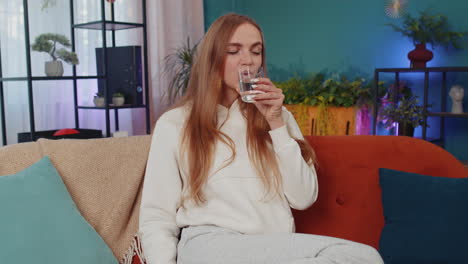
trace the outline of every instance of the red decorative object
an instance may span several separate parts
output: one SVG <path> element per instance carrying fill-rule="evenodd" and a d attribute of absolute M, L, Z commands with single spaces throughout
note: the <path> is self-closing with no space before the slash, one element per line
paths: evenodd
<path fill-rule="evenodd" d="M 54 136 L 60 136 L 73 134 L 77 134 L 81 133 L 77 130 L 73 129 L 59 129 L 61 130 L 57 130 L 53 135 Z"/>
<path fill-rule="evenodd" d="M 415 49 L 408 53 L 408 57 L 411 62 L 411 68 L 424 68 L 426 67 L 426 63 L 432 59 L 433 58 L 433 54 L 430 50 L 426 49 L 426 44 L 417 44 L 415 45 Z"/>
<path fill-rule="evenodd" d="M 147 262 L 142 262 L 139 256 L 138 255 L 134 255 L 132 259 L 132 264 L 144 264 Z"/>
<path fill-rule="evenodd" d="M 113 3 L 117 0 L 105 0 L 110 3 Z"/>

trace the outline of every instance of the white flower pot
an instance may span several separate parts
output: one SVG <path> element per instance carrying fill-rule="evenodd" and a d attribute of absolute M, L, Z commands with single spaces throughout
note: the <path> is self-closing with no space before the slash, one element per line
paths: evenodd
<path fill-rule="evenodd" d="M 96 107 L 104 107 L 105 105 L 105 98 L 103 97 L 99 97 L 95 96 L 93 100 L 94 103 Z"/>
<path fill-rule="evenodd" d="M 64 71 L 63 69 L 63 65 L 61 61 L 47 61 L 49 62 L 45 62 L 45 72 L 46 76 L 51 77 L 58 77 L 62 76 Z"/>
<path fill-rule="evenodd" d="M 125 98 L 123 97 L 113 97 L 112 100 L 114 105 L 116 106 L 120 106 L 124 104 L 125 100 Z"/>

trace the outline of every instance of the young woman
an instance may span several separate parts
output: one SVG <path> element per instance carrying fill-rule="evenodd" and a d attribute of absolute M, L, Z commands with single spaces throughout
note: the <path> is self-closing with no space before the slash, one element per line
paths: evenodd
<path fill-rule="evenodd" d="M 187 92 L 177 105 L 162 115 L 156 125 L 152 140 L 143 191 L 140 216 L 140 232 L 144 254 L 149 264 L 232 263 L 270 264 L 275 263 L 383 263 L 378 253 L 371 247 L 342 239 L 320 236 L 294 233 L 294 222 L 290 208 L 306 209 L 316 200 L 318 192 L 317 179 L 314 167 L 314 153 L 305 141 L 293 116 L 283 106 L 283 93 L 267 78 L 258 78 L 256 82 L 254 103 L 245 103 L 240 99 L 238 67 L 248 67 L 255 71 L 265 66 L 264 39 L 260 28 L 250 17 L 234 14 L 228 14 L 217 19 L 211 26 L 199 47 L 196 61 L 193 66 Z"/>

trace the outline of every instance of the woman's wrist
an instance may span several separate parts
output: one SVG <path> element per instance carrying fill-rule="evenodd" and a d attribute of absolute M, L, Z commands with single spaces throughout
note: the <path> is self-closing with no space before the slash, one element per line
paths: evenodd
<path fill-rule="evenodd" d="M 277 118 L 279 119 L 271 120 L 271 121 L 269 120 L 268 122 L 271 130 L 272 130 L 276 129 L 285 125 L 283 119 L 281 118 Z"/>

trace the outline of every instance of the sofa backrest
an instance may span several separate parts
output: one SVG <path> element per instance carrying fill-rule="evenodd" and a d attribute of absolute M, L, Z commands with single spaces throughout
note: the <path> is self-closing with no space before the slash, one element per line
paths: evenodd
<path fill-rule="evenodd" d="M 384 223 L 378 168 L 386 168 L 433 176 L 454 177 L 468 177 L 468 174 L 462 163 L 445 150 L 429 142 L 414 138 L 397 136 L 309 136 L 305 138 L 313 146 L 318 158 L 318 171 L 319 192 L 318 199 L 315 204 L 305 211 L 294 211 L 297 232 L 331 236 L 343 238 L 367 244 L 377 248 Z"/>
<path fill-rule="evenodd" d="M 383 136 L 310 136 L 306 138 L 315 149 L 318 159 L 319 196 L 317 202 L 306 211 L 294 211 L 297 232 L 334 236 L 367 244 L 377 248 L 380 234 L 384 224 L 378 173 L 378 168 L 387 168 L 435 176 L 460 177 L 468 177 L 463 165 L 446 151 L 426 141 L 405 137 Z M 0 148 L 0 175 L 13 174 L 31 165 L 45 155 L 49 156 L 63 178 L 73 198 L 85 217 L 111 247 L 117 257 L 122 255 L 137 229 L 137 222 L 142 179 L 150 144 L 150 135 L 126 138 L 113 138 L 82 140 L 42 140 L 38 142 L 18 144 Z M 126 182 L 120 191 L 119 199 L 115 199 L 110 188 L 113 181 L 108 181 L 89 190 L 77 188 L 75 183 L 87 180 L 98 180 L 94 175 L 105 177 L 120 178 L 117 182 Z M 114 215 L 105 208 L 100 208 L 93 203 L 96 199 L 113 201 L 116 205 L 122 202 L 121 211 Z M 122 232 L 111 232 L 118 224 Z M 93 184 L 93 181 L 86 181 L 86 184 Z M 121 219 L 124 214 L 128 219 Z"/>

